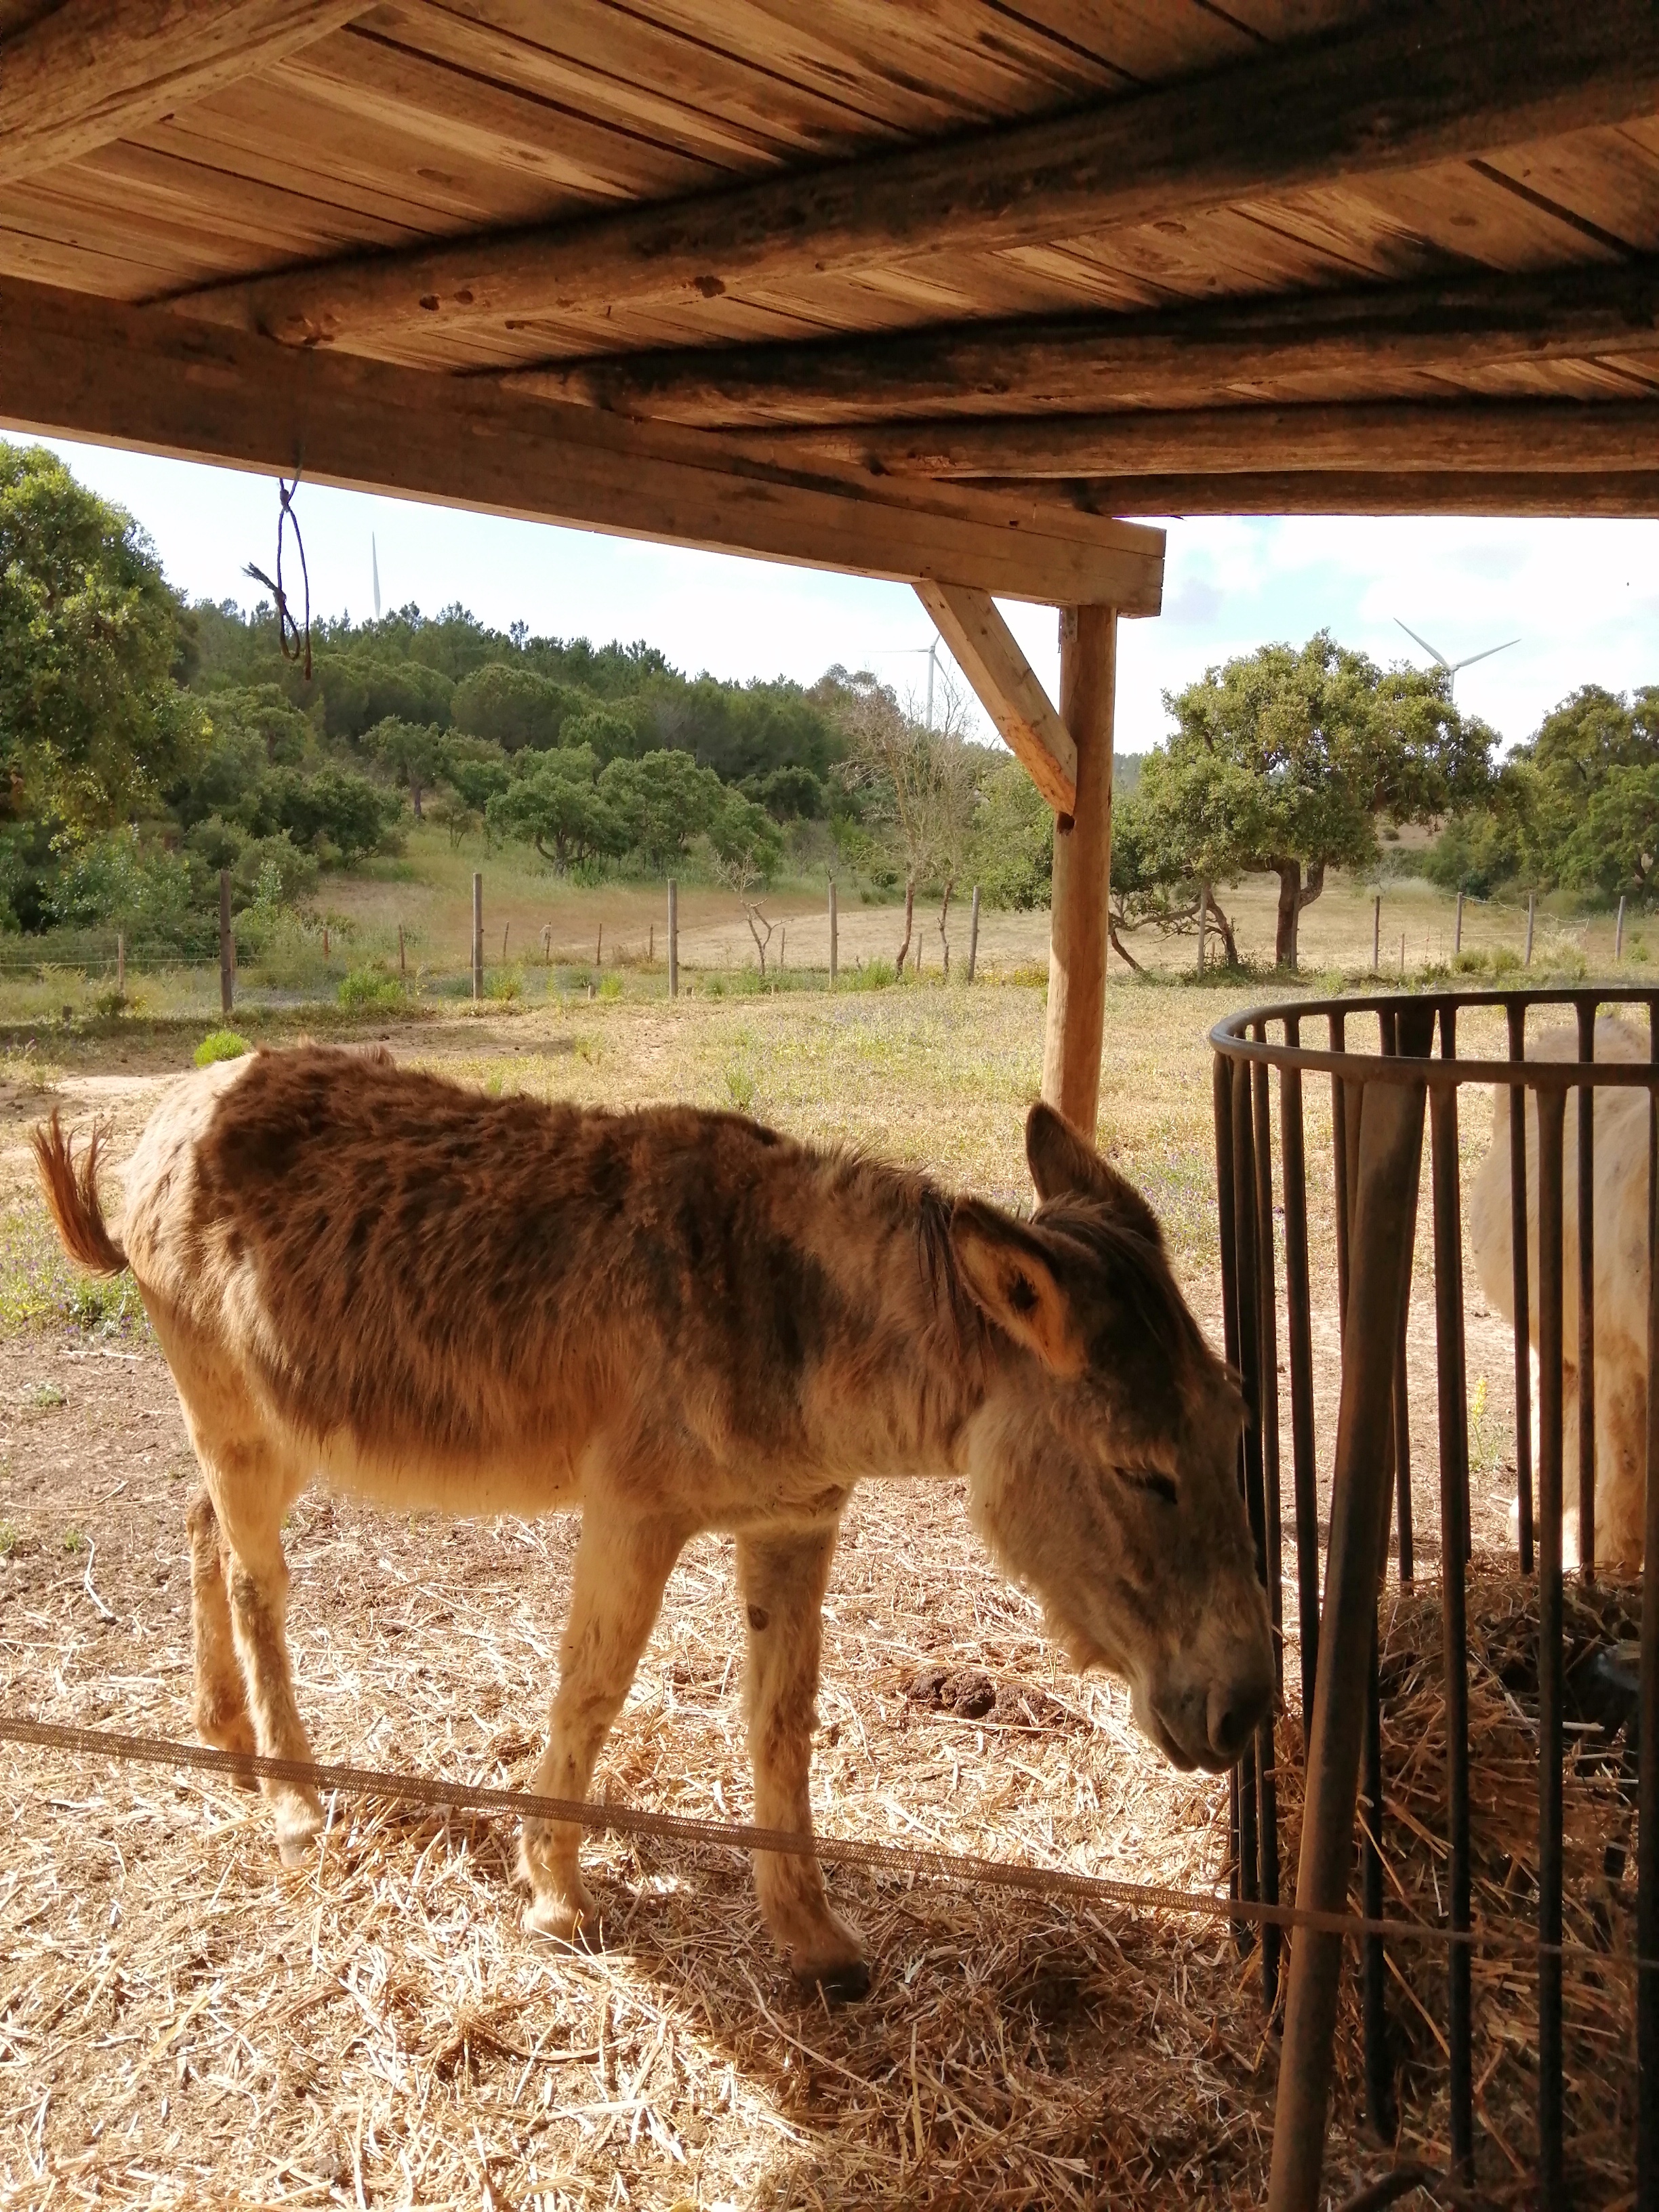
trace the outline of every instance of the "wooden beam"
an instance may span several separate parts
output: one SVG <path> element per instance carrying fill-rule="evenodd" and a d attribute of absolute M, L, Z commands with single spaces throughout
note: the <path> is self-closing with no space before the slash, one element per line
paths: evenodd
<path fill-rule="evenodd" d="M 260 471 L 304 471 L 307 478 L 625 535 L 909 581 L 931 578 L 1054 604 L 1091 589 L 1138 612 L 1157 612 L 1162 593 L 1163 532 L 1079 513 L 1060 501 L 864 478 L 831 465 L 778 467 L 702 434 L 505 393 L 489 379 L 461 379 L 341 356 L 294 353 L 258 337 L 185 321 L 167 313 L 9 281 L 0 283 L 0 423 Z"/>
<path fill-rule="evenodd" d="M 842 427 L 775 434 L 763 449 L 775 455 L 811 450 L 890 475 L 943 478 L 1247 475 L 1289 471 L 1558 474 L 1638 472 L 1659 463 L 1659 391 L 1650 400 L 1624 403 L 1484 400 L 1221 407 L 1170 411 Z"/>
<path fill-rule="evenodd" d="M 1354 25 L 1266 53 L 1250 64 L 1050 117 L 754 182 L 686 199 L 252 280 L 188 295 L 180 306 L 294 343 L 373 350 L 376 332 L 601 309 L 647 298 L 693 305 L 735 287 L 795 285 L 876 264 L 1109 234 L 1237 202 L 1415 167 L 1588 126 L 1616 125 L 1659 108 L 1659 12 L 1646 0 L 1419 0 L 1371 10 Z"/>
<path fill-rule="evenodd" d="M 941 635 L 998 730 L 1056 815 L 1073 815 L 1076 806 L 1077 757 L 1075 743 L 988 593 L 954 585 L 920 583 L 915 587 Z"/>
<path fill-rule="evenodd" d="M 1085 513 L 1152 516 L 1292 514 L 1659 517 L 1659 467 L 1614 473 L 1293 471 L 1289 470 L 1261 474 L 1197 474 L 1054 480 L 1048 483 L 980 479 L 980 489 L 1004 492 L 1043 490 Z"/>
<path fill-rule="evenodd" d="M 1097 1118 L 1107 972 L 1117 617 L 1109 606 L 1085 605 L 1060 610 L 1060 709 L 1077 748 L 1078 774 L 1075 813 L 1057 817 L 1054 834 L 1048 998 L 1046 1012 L 1042 1095 L 1093 1142 Z"/>
<path fill-rule="evenodd" d="M 1170 311 L 972 322 L 828 340 L 611 355 L 515 372 L 510 380 L 545 396 L 703 427 L 738 428 L 1098 410 L 1114 407 L 1192 408 L 1234 392 L 1249 398 L 1277 381 L 1465 371 L 1498 362 L 1610 356 L 1659 347 L 1659 258 L 1532 274 L 1454 274 L 1431 283 L 1218 302 Z"/>
<path fill-rule="evenodd" d="M 369 0 L 64 0 L 51 15 L 0 44 L 0 185 L 38 174 L 157 122 L 182 103 L 200 99 L 331 33 L 365 10 Z"/>

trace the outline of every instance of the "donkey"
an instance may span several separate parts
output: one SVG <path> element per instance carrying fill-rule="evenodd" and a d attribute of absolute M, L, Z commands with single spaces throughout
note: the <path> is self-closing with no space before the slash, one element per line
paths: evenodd
<path fill-rule="evenodd" d="M 1648 1094 L 1644 1089 L 1602 1087 L 1595 1092 L 1593 1170 L 1595 1504 L 1595 1551 L 1601 1565 L 1638 1569 L 1642 1564 L 1644 1540 L 1648 1374 Z M 1492 1143 L 1474 1181 L 1468 1206 L 1471 1245 L 1482 1287 L 1494 1310 L 1514 1322 L 1509 1089 L 1495 1087 Z M 1563 1514 L 1563 1558 L 1577 1566 L 1580 1553 L 1577 1478 L 1580 1389 L 1577 1353 L 1579 1305 L 1577 1114 L 1570 1097 L 1564 1128 L 1563 1249 L 1563 1431 L 1568 1504 Z M 1539 1133 L 1535 1095 L 1527 1093 L 1527 1227 L 1533 1387 L 1533 1465 L 1538 1466 L 1539 1391 L 1536 1378 L 1540 1304 L 1539 1284 Z M 1599 1061 L 1648 1061 L 1648 1042 L 1626 1022 L 1605 1017 L 1595 1023 L 1595 1054 Z M 1575 1060 L 1579 1057 L 1577 1028 L 1562 1024 L 1531 1039 L 1527 1055 L 1534 1060 Z"/>
<path fill-rule="evenodd" d="M 132 1268 L 177 1388 L 204 1480 L 190 1511 L 197 1727 L 211 1744 L 308 1759 L 286 1650 L 283 1512 L 315 1479 L 399 1510 L 583 1516 L 538 1794 L 580 1801 L 635 1671 L 678 1554 L 697 1531 L 732 1533 L 747 1629 L 746 1706 L 758 1824 L 810 1833 L 809 1771 L 824 1597 L 842 1511 L 860 1479 L 964 1475 L 972 1517 L 1002 1567 L 1036 1592 L 1071 1659 L 1127 1677 L 1139 1726 L 1179 1768 L 1231 1765 L 1268 1710 L 1275 1679 L 1269 1622 L 1236 1474 L 1243 1401 L 1183 1303 L 1147 1204 L 1054 1110 L 1034 1105 L 1025 1134 L 1040 1205 L 1029 1222 L 888 1164 L 798 1143 L 740 1115 L 672 1106 L 618 1114 L 475 1093 L 371 1053 L 307 1046 L 226 1063 L 182 1080 L 149 1121 L 127 1170 L 123 1249 L 100 1211 L 97 1135 L 77 1158 L 54 1118 L 33 1137 L 48 1205 L 70 1255 L 91 1270 Z M 831 1909 L 814 1858 L 758 1854 L 755 1877 L 764 1921 L 795 1973 L 842 1996 L 862 1994 L 870 1972 L 860 1935 Z M 526 1820 L 520 1847 L 529 1929 L 570 1941 L 599 1932 L 573 1825 Z M 283 1859 L 301 1864 L 323 1818 L 310 1787 L 267 1781 Z"/>

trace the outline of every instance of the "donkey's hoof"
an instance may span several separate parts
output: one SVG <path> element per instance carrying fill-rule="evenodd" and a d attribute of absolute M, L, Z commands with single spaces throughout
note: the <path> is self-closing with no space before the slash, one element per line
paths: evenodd
<path fill-rule="evenodd" d="M 314 1858 L 318 1830 L 301 1832 L 284 1832 L 278 1835 L 278 1850 L 283 1865 L 289 1869 L 299 1869 L 309 1866 Z"/>
<path fill-rule="evenodd" d="M 872 1982 L 872 1968 L 867 1960 L 857 1960 L 799 1974 L 797 1978 L 805 1990 L 814 1993 L 820 1992 L 831 2003 L 850 2003 L 860 2002 L 868 1995 Z"/>
<path fill-rule="evenodd" d="M 597 1952 L 603 1948 L 602 1924 L 597 1905 L 590 1897 L 578 1906 L 553 1896 L 534 1895 L 523 1911 L 522 1924 L 526 1935 L 556 1941 L 583 1950 Z"/>

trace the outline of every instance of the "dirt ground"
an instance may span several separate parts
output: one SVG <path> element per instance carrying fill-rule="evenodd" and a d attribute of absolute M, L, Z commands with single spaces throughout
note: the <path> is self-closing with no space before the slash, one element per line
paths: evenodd
<path fill-rule="evenodd" d="M 837 2011 L 803 2001 L 768 1948 L 744 1865 L 724 1853 L 597 1840 L 586 1849 L 606 1914 L 603 1954 L 570 1954 L 520 1933 L 507 1824 L 340 1800 L 314 1865 L 283 1871 L 258 1800 L 199 1778 L 0 1748 L 0 2199 L 11 2205 L 183 2203 L 640 2206 L 1256 2203 L 1264 2185 L 1277 2064 L 1251 1962 L 1212 1926 L 860 1872 L 832 1876 L 836 1899 L 873 1936 L 881 1962 L 870 2000 Z M 829 1601 L 814 1805 L 820 1828 L 1176 1885 L 1210 1887 L 1226 1851 L 1226 1784 L 1172 1774 L 1136 1734 L 1119 1687 L 1066 1674 L 1029 1600 L 999 1582 L 968 1529 L 954 1484 L 862 1492 L 850 1515 Z M 194 1473 L 167 1372 L 141 1323 L 98 1330 L 41 1325 L 0 1338 L 0 1706 L 11 1712 L 179 1737 L 189 1735 L 189 1589 L 181 1523 Z M 524 1784 L 537 1759 L 568 1584 L 574 1524 L 462 1524 L 378 1515 L 313 1494 L 292 1516 L 290 1633 L 302 1707 L 319 1755 L 495 1784 Z M 781 1024 L 810 1018 L 779 1002 L 689 1029 L 617 1007 L 555 1030 L 526 1019 L 423 1026 L 395 1042 L 470 1079 L 618 1097 L 729 1089 L 733 1051 L 758 1079 L 755 1109 L 810 1132 L 864 1115 L 836 1080 L 793 1092 Z M 747 1815 L 730 1547 L 705 1538 L 684 1557 L 596 1786 L 620 1800 L 714 1820 Z M 1040 1024 L 1040 999 L 1009 994 L 937 1069 L 891 1007 L 853 1010 L 851 1031 L 796 1039 L 803 1066 L 840 1052 L 963 1101 L 949 1139 L 895 1111 L 890 1148 L 927 1154 L 1004 1197 L 1018 1181 L 1015 1101 Z M 46 1103 L 109 1121 L 118 1159 L 188 1050 L 179 1033 L 137 1032 L 89 1041 L 0 1091 L 0 1205 L 27 1216 L 25 1130 Z M 1131 1164 L 1188 1225 L 1176 1240 L 1195 1304 L 1212 1327 L 1218 1282 L 1202 1237 L 1206 1007 L 1172 994 L 1194 1041 L 1164 1083 L 1186 1119 L 1121 1116 Z M 1503 1549 L 1512 1473 L 1509 1340 L 1470 1282 L 1469 1375 L 1486 1382 L 1475 1442 L 1476 1546 Z M 1431 1325 L 1425 1221 L 1412 1338 L 1419 1565 L 1438 1556 Z M 930 1710 L 910 1690 L 927 1668 L 975 1671 L 1019 1694 L 974 1717 Z M 1349 2054 L 1328 2172 L 1339 2194 L 1389 2164 L 1356 2122 Z M 1334 1433 L 1336 1331 L 1328 1285 L 1316 1315 L 1321 1437 Z M 1316 1272 L 1328 1284 L 1329 1238 L 1315 1223 Z M 1109 1078 L 1127 1099 L 1138 1044 Z"/>

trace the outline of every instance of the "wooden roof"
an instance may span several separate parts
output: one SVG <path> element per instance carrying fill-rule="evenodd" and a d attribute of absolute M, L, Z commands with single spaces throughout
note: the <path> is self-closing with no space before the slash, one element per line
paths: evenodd
<path fill-rule="evenodd" d="M 1042 598 L 1158 605 L 1162 538 L 1113 514 L 1203 511 L 1659 512 L 1659 9 L 1644 0 L 1442 0 L 1364 8 L 1349 0 L 0 0 L 0 419 L 709 544 Z"/>

